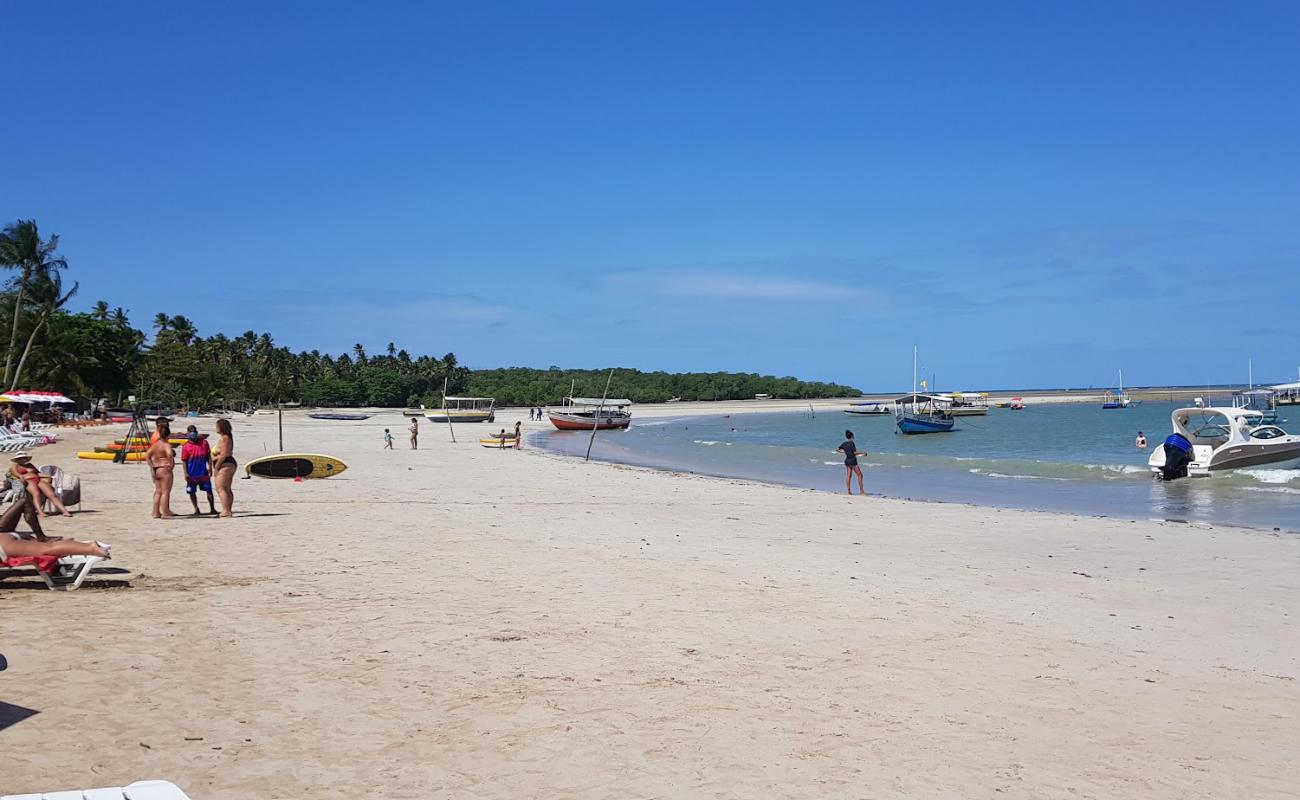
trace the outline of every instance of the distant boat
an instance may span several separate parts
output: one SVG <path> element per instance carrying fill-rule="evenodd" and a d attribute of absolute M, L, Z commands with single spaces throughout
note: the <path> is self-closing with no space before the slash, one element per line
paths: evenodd
<path fill-rule="evenodd" d="M 370 418 L 371 414 L 356 414 L 325 412 L 307 414 L 310 418 L 322 420 L 347 421 L 361 421 Z"/>
<path fill-rule="evenodd" d="M 894 402 L 896 423 L 899 432 L 906 434 L 918 434 L 942 432 L 954 431 L 955 419 L 950 412 L 951 399 L 948 395 L 919 393 L 916 389 L 917 381 L 917 350 L 914 346 L 913 390 L 911 394 L 899 398 Z"/>
<path fill-rule="evenodd" d="M 1261 423 L 1272 425 L 1278 423 L 1278 416 L 1275 392 L 1265 389 L 1249 389 L 1251 390 L 1233 393 L 1232 404 L 1234 408 L 1259 412 L 1262 416 Z"/>
<path fill-rule="evenodd" d="M 420 408 L 407 408 L 402 410 L 402 415 L 406 417 L 411 417 L 411 418 L 423 416 L 425 412 Z"/>
<path fill-rule="evenodd" d="M 495 421 L 495 398 L 485 397 L 467 397 L 445 396 L 441 409 L 428 410 L 421 407 L 426 419 L 434 423 L 474 423 Z"/>
<path fill-rule="evenodd" d="M 863 402 L 852 404 L 844 409 L 844 413 L 857 416 L 888 416 L 893 413 L 887 404 L 878 402 Z"/>
<path fill-rule="evenodd" d="M 988 393 L 952 392 L 951 397 L 950 412 L 953 416 L 982 416 L 987 415 L 989 408 Z"/>
<path fill-rule="evenodd" d="M 902 397 L 894 402 L 898 410 L 896 414 L 896 423 L 900 432 L 906 434 L 917 434 L 943 432 L 950 432 L 954 430 L 955 420 L 950 411 L 950 399 L 943 395 L 914 393 Z"/>
<path fill-rule="evenodd" d="M 1125 392 L 1123 386 L 1122 368 L 1118 373 L 1118 389 L 1114 391 L 1107 391 L 1103 399 L 1102 409 L 1121 409 L 1130 407 L 1132 401 Z"/>
<path fill-rule="evenodd" d="M 622 429 L 629 427 L 631 419 L 631 401 L 626 399 L 603 399 L 567 397 L 563 406 L 558 409 L 547 409 L 548 418 L 558 430 L 599 430 Z"/>

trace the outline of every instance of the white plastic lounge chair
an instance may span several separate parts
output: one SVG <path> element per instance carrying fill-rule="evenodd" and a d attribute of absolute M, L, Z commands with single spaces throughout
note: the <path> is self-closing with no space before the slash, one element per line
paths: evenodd
<path fill-rule="evenodd" d="M 189 800 L 188 796 L 180 789 L 169 781 L 152 780 L 133 783 L 125 787 L 106 788 L 82 790 L 61 791 L 38 794 L 4 795 L 0 800 Z"/>
<path fill-rule="evenodd" d="M 38 575 L 50 590 L 61 591 L 72 591 L 78 589 L 97 564 L 106 560 L 97 556 L 66 556 L 59 559 L 57 569 L 52 573 L 41 572 L 33 566 L 9 567 L 0 562 L 0 577 L 13 576 L 29 576 L 34 573 Z"/>

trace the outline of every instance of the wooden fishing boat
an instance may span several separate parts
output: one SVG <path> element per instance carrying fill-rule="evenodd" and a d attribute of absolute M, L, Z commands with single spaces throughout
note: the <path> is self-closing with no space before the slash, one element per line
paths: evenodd
<path fill-rule="evenodd" d="M 917 434 L 954 431 L 955 419 L 950 411 L 950 400 L 944 395 L 914 393 L 900 398 L 894 402 L 898 410 L 896 414 L 896 423 L 900 432 L 906 434 Z"/>
<path fill-rule="evenodd" d="M 626 399 L 600 399 L 567 397 L 564 406 L 557 409 L 547 409 L 548 418 L 558 430 L 599 430 L 626 429 L 631 423 L 631 401 Z"/>

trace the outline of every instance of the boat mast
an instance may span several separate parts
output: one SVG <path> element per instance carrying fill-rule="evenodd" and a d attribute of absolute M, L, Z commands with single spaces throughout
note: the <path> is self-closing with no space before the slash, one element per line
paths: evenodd
<path fill-rule="evenodd" d="M 448 427 L 452 442 L 456 442 L 453 429 L 451 416 L 450 412 L 447 408 L 447 401 L 446 399 L 448 387 L 448 377 L 444 376 L 444 381 L 443 402 L 442 400 L 443 410 L 446 415 Z"/>
<path fill-rule="evenodd" d="M 591 449 L 594 443 L 596 432 L 599 427 L 600 422 L 612 379 L 613 370 L 611 367 L 607 380 L 607 384 L 600 404 L 593 420 L 592 430 L 584 461 L 589 461 Z"/>
<path fill-rule="evenodd" d="M 1253 359 L 1248 359 L 1248 390 L 1253 391 Z"/>

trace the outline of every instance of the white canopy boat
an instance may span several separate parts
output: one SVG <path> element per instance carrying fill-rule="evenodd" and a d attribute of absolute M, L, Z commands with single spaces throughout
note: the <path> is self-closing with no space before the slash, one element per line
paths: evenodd
<path fill-rule="evenodd" d="M 1276 425 L 1262 424 L 1263 413 L 1254 410 L 1232 407 L 1177 408 L 1172 414 L 1173 433 L 1151 455 L 1148 462 L 1154 474 L 1168 481 L 1185 476 L 1202 477 L 1216 471 L 1268 465 L 1283 469 L 1300 465 L 1300 436 L 1291 435 Z"/>
<path fill-rule="evenodd" d="M 495 421 L 495 398 L 485 397 L 466 397 L 446 396 L 441 409 L 429 410 L 421 406 L 424 415 L 430 422 L 439 423 L 474 423 Z"/>
<path fill-rule="evenodd" d="M 556 428 L 562 430 L 593 430 L 624 429 L 630 425 L 631 416 L 630 407 L 632 403 L 627 399 L 609 399 L 568 397 L 563 406 L 558 409 L 547 409 L 548 418 Z"/>

